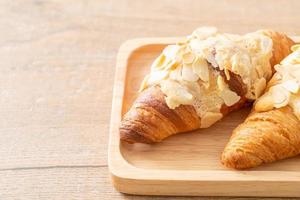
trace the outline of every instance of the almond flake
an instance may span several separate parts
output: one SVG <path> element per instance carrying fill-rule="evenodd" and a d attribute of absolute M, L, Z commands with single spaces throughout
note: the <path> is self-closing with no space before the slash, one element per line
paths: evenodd
<path fill-rule="evenodd" d="M 229 89 L 224 89 L 226 90 L 222 90 L 220 94 L 221 98 L 225 101 L 224 102 L 227 106 L 231 106 L 238 102 L 240 100 L 240 96 L 239 96 L 234 92 Z"/>
<path fill-rule="evenodd" d="M 280 85 L 276 85 L 269 89 L 272 94 L 274 103 L 274 107 L 277 108 L 283 107 L 287 105 L 289 101 L 290 95 L 289 91 L 288 91 L 283 87 Z"/>
<path fill-rule="evenodd" d="M 188 39 L 185 37 L 181 38 L 180 39 L 176 44 L 177 45 L 186 45 L 187 42 L 188 44 Z"/>
<path fill-rule="evenodd" d="M 226 89 L 227 87 L 226 83 L 224 82 L 226 81 L 224 81 L 222 76 L 218 75 L 217 78 L 217 84 L 220 91 L 221 89 L 221 91 Z"/>
<path fill-rule="evenodd" d="M 162 53 L 158 58 L 156 58 L 151 67 L 151 69 L 153 69 L 154 71 L 154 69 L 158 70 L 158 69 L 162 68 L 163 65 L 164 67 L 165 57 Z"/>
<path fill-rule="evenodd" d="M 298 64 L 282 65 L 282 67 L 277 72 L 281 74 L 284 78 L 283 79 L 284 81 L 292 79 L 294 79 L 298 81 L 300 81 L 300 63 Z M 300 59 L 300 54 L 299 57 Z"/>
<path fill-rule="evenodd" d="M 166 100 L 169 107 L 169 108 L 173 109 L 181 104 L 185 104 L 186 105 L 188 104 L 192 104 L 193 99 L 193 95 L 187 91 L 187 89 L 179 83 L 169 80 L 165 80 L 160 83 L 161 89 L 163 93 L 167 96 Z"/>
<path fill-rule="evenodd" d="M 139 87 L 139 92 L 142 92 L 146 87 L 147 89 L 148 85 L 147 83 L 150 76 L 151 75 L 146 75 L 141 84 L 140 89 Z"/>
<path fill-rule="evenodd" d="M 217 32 L 217 28 L 213 27 L 202 27 L 197 29 L 193 32 L 192 36 L 193 35 L 194 35 L 199 39 L 203 40 L 211 36 L 216 35 L 218 31 Z"/>
<path fill-rule="evenodd" d="M 176 68 L 178 68 L 176 67 L 180 64 L 177 62 L 175 61 L 177 60 L 172 60 L 171 62 L 167 64 L 164 68 L 166 70 L 172 70 Z"/>
<path fill-rule="evenodd" d="M 192 65 L 190 64 L 184 64 L 182 68 L 182 79 L 188 81 L 196 81 L 200 78 L 193 72 Z"/>
<path fill-rule="evenodd" d="M 196 53 L 198 54 L 202 52 L 203 46 L 203 41 L 196 39 L 194 39 L 190 41 L 189 46 L 191 48 L 192 52 Z"/>
<path fill-rule="evenodd" d="M 254 83 L 254 88 L 255 98 L 258 98 L 262 94 L 266 87 L 266 79 L 264 78 L 262 78 L 260 79 Z"/>
<path fill-rule="evenodd" d="M 201 126 L 199 127 L 203 128 L 207 128 L 209 127 L 222 118 L 224 116 L 220 113 L 206 112 L 201 119 Z"/>
<path fill-rule="evenodd" d="M 148 84 L 152 85 L 153 84 L 157 83 L 162 80 L 166 78 L 168 76 L 169 72 L 167 71 L 153 71 L 153 73 L 152 71 L 148 80 Z"/>
<path fill-rule="evenodd" d="M 187 53 L 183 54 L 182 59 L 183 57 L 183 63 L 188 64 L 193 63 L 193 62 L 195 58 L 194 54 L 190 52 L 185 52 Z"/>
<path fill-rule="evenodd" d="M 195 73 L 199 76 L 202 81 L 208 82 L 209 80 L 209 70 L 207 61 L 204 58 L 198 57 L 192 65 L 193 71 Z"/>
<path fill-rule="evenodd" d="M 261 112 L 267 111 L 272 109 L 274 105 L 274 101 L 272 96 L 271 94 L 267 92 L 268 93 L 266 93 L 258 99 L 255 103 L 254 108 L 256 111 Z"/>
<path fill-rule="evenodd" d="M 295 81 L 297 80 L 290 80 L 286 81 L 281 84 L 284 88 L 293 93 L 297 93 L 299 89 L 299 84 Z"/>
<path fill-rule="evenodd" d="M 294 65 L 298 67 L 297 68 L 293 70 L 292 71 L 292 75 L 291 73 L 292 77 L 294 77 L 299 83 L 300 81 L 300 65 Z"/>
<path fill-rule="evenodd" d="M 284 65 L 299 64 L 300 64 L 300 51 L 298 50 L 290 54 L 284 59 L 282 60 L 280 64 Z"/>
<path fill-rule="evenodd" d="M 252 71 L 254 67 L 255 66 L 252 66 L 250 55 L 246 53 L 242 52 L 238 53 L 236 53 L 233 57 L 232 56 L 230 60 L 231 62 L 231 68 L 234 73 L 238 74 L 242 77 L 250 77 L 250 71 Z M 227 69 L 230 69 L 230 65 L 229 68 Z"/>
<path fill-rule="evenodd" d="M 263 67 L 261 65 L 257 65 L 256 67 L 255 65 L 256 74 L 257 72 L 258 77 L 263 77 L 264 73 Z"/>
<path fill-rule="evenodd" d="M 291 47 L 292 52 L 293 51 L 295 51 L 300 50 L 300 44 L 298 44 Z"/>
<path fill-rule="evenodd" d="M 205 56 L 207 60 L 214 68 L 218 68 L 218 64 L 216 60 L 214 55 L 210 52 L 211 53 L 207 53 Z"/>
<path fill-rule="evenodd" d="M 191 93 L 197 95 L 201 94 L 201 89 L 199 84 L 196 80 L 195 82 L 185 82 L 184 84 Z"/>
<path fill-rule="evenodd" d="M 272 39 L 268 37 L 263 37 L 261 40 L 260 44 L 261 44 L 260 48 L 263 54 L 264 53 L 268 53 L 272 51 L 273 43 Z"/>
<path fill-rule="evenodd" d="M 168 59 L 176 59 L 177 54 L 180 48 L 180 46 L 176 45 L 168 45 L 163 51 L 163 53 L 166 57 Z"/>
<path fill-rule="evenodd" d="M 229 80 L 230 80 L 230 74 L 228 69 L 227 71 L 226 67 L 224 70 L 226 79 Z"/>
<path fill-rule="evenodd" d="M 169 96 L 166 96 L 165 99 L 166 103 L 170 109 L 174 109 L 182 104 L 180 103 L 182 102 L 179 102 L 175 99 Z"/>
<path fill-rule="evenodd" d="M 182 66 L 179 67 L 178 65 L 178 67 L 170 72 L 170 77 L 171 79 L 180 81 L 182 78 L 181 74 L 182 70 Z"/>
<path fill-rule="evenodd" d="M 269 88 L 275 85 L 282 80 L 282 78 L 280 74 L 279 73 L 275 73 L 269 82 L 268 81 L 267 88 Z"/>

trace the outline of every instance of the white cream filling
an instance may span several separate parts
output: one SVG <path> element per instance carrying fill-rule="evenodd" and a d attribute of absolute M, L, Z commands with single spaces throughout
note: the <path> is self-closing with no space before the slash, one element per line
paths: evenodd
<path fill-rule="evenodd" d="M 224 70 L 227 79 L 230 78 L 228 70 L 240 75 L 247 88 L 246 98 L 251 99 L 255 99 L 260 96 L 266 85 L 266 81 L 271 75 L 271 68 L 269 60 L 272 56 L 272 40 L 266 36 L 258 32 L 242 36 L 218 33 L 215 28 L 200 28 L 195 31 L 183 41 L 175 45 L 170 45 L 165 48 L 162 53 L 154 62 L 151 67 L 151 72 L 144 80 L 140 89 L 141 91 L 150 86 L 155 85 L 159 85 L 162 91 L 166 96 L 166 102 L 169 107 L 173 109 L 180 105 L 193 105 L 198 114 L 201 119 L 202 127 L 207 127 L 222 117 L 220 110 L 222 105 L 232 106 L 239 101 L 241 97 L 234 92 L 230 90 L 227 83 L 215 68 L 219 67 L 219 70 Z"/>

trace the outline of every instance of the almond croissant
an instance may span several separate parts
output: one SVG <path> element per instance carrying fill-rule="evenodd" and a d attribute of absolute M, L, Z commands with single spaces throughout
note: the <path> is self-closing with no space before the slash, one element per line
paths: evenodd
<path fill-rule="evenodd" d="M 145 77 L 140 90 L 141 92 L 131 108 L 125 115 L 120 125 L 120 136 L 121 140 L 131 143 L 151 143 L 158 142 L 169 136 L 177 133 L 190 131 L 196 129 L 209 127 L 228 113 L 243 106 L 248 102 L 253 101 L 261 95 L 266 86 L 266 82 L 271 78 L 274 72 L 273 66 L 281 61 L 285 56 L 289 54 L 293 41 L 283 34 L 271 31 L 259 31 L 241 36 L 229 34 L 221 34 L 214 28 L 200 28 L 195 31 L 183 41 L 179 42 L 175 45 L 170 45 L 166 47 L 162 53 L 154 62 L 151 67 L 151 73 Z"/>
<path fill-rule="evenodd" d="M 231 168 L 242 169 L 254 167 L 267 163 L 291 157 L 300 154 L 300 94 L 299 90 L 300 84 L 300 49 L 297 45 L 292 48 L 295 51 L 282 61 L 280 65 L 275 65 L 276 73 L 268 84 L 265 94 L 256 101 L 252 112 L 245 121 L 234 130 L 230 140 L 224 149 L 221 160 L 224 165 Z"/>

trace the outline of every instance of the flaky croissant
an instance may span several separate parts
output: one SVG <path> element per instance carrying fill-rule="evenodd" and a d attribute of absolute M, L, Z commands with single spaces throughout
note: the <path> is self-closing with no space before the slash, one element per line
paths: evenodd
<path fill-rule="evenodd" d="M 169 136 L 179 133 L 209 127 L 228 113 L 245 105 L 247 101 L 253 101 L 261 94 L 273 73 L 273 66 L 281 61 L 284 57 L 290 53 L 290 48 L 293 44 L 293 41 L 283 34 L 272 31 L 260 31 L 242 36 L 223 34 L 219 34 L 214 28 L 204 29 L 197 30 L 184 41 L 177 44 L 168 46 L 152 65 L 151 74 L 146 77 L 141 87 L 141 92 L 129 111 L 124 115 L 119 128 L 121 140 L 131 143 L 153 143 L 158 142 Z M 256 68 L 251 71 L 245 67 L 254 65 L 251 63 L 256 63 Z M 247 84 L 244 80 L 248 80 Z"/>
<path fill-rule="evenodd" d="M 275 65 L 276 72 L 271 80 L 268 84 L 265 94 L 263 95 L 255 102 L 253 111 L 242 124 L 235 129 L 230 139 L 223 152 L 221 159 L 223 164 L 228 167 L 238 169 L 244 169 L 258 166 L 264 163 L 268 163 L 295 156 L 300 154 L 300 95 L 299 91 L 300 77 L 300 51 L 299 46 L 292 47 L 295 51 L 282 61 L 280 65 Z"/>

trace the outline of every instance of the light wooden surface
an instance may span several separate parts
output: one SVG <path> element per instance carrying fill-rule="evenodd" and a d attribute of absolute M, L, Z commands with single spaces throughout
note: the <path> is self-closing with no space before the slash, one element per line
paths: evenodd
<path fill-rule="evenodd" d="M 124 196 L 113 189 L 109 180 L 107 166 L 107 147 L 109 122 L 111 107 L 112 89 L 115 66 L 116 54 L 121 43 L 128 39 L 139 37 L 156 37 L 186 35 L 198 26 L 213 25 L 219 27 L 223 31 L 242 33 L 262 28 L 272 28 L 293 35 L 300 35 L 299 10 L 300 2 L 296 0 L 242 0 L 200 1 L 184 0 L 176 0 L 172 1 L 160 0 L 143 1 L 137 0 L 124 1 L 112 0 L 44 0 L 1 0 L 0 5 L 0 127 L 0 199 L 56 199 L 166 199 L 166 197 L 152 197 Z M 195 197 L 190 199 L 204 199 Z"/>
<path fill-rule="evenodd" d="M 220 162 L 220 156 L 233 131 L 247 116 L 251 109 L 247 108 L 232 113 L 211 127 L 177 135 L 170 137 L 155 145 L 139 144 L 130 144 L 120 141 L 118 128 L 121 120 L 121 116 L 127 112 L 138 95 L 139 86 L 145 75 L 149 73 L 151 64 L 167 44 L 173 44 L 181 38 L 143 38 L 130 40 L 121 46 L 118 53 L 116 67 L 110 128 L 110 136 L 108 160 L 109 168 L 114 185 L 119 191 L 130 194 L 153 195 L 224 196 L 258 196 L 281 197 L 300 197 L 300 156 L 280 161 L 248 170 L 238 171 L 226 168 Z M 293 38 L 295 42 L 299 42 L 298 38 Z"/>

